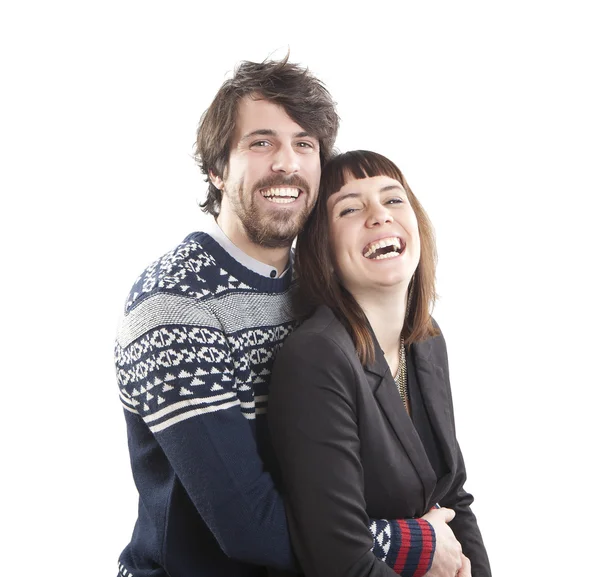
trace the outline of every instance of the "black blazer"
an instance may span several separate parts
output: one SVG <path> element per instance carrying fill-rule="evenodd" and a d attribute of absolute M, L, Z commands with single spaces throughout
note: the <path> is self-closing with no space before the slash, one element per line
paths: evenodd
<path fill-rule="evenodd" d="M 462 489 L 466 478 L 464 462 L 456 438 L 445 341 L 441 335 L 410 347 L 423 401 L 449 472 L 438 480 L 420 438 L 404 408 L 383 353 L 377 344 L 375 362 L 363 369 L 349 333 L 328 307 L 320 306 L 312 317 L 300 326 L 285 342 L 275 361 L 270 388 L 268 417 L 272 441 L 281 470 L 291 535 L 295 551 L 306 576 L 395 576 L 393 569 L 376 559 L 372 552 L 373 538 L 368 526 L 370 519 L 403 519 L 423 516 L 435 503 L 455 510 L 456 516 L 450 525 L 472 565 L 472 577 L 487 577 L 491 575 L 487 556 L 476 520 L 470 508 L 473 497 Z"/>

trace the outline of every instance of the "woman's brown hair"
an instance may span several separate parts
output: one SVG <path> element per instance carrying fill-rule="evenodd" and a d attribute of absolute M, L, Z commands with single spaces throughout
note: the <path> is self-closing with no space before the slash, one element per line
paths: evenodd
<path fill-rule="evenodd" d="M 350 332 L 362 365 L 373 361 L 375 354 L 374 341 L 366 315 L 351 294 L 341 285 L 335 272 L 330 246 L 327 205 L 328 196 L 338 191 L 350 180 L 381 176 L 387 176 L 401 183 L 406 192 L 417 219 L 421 248 L 421 256 L 409 288 L 407 314 L 402 333 L 406 345 L 426 339 L 439 333 L 432 323 L 430 312 L 436 299 L 435 284 L 435 271 L 437 256 L 433 227 L 425 211 L 411 190 L 399 168 L 387 158 L 374 152 L 359 150 L 337 155 L 323 167 L 319 194 L 315 208 L 298 238 L 295 259 L 295 270 L 298 281 L 298 288 L 296 305 L 300 316 L 309 316 L 318 305 L 324 304 L 329 306 Z"/>

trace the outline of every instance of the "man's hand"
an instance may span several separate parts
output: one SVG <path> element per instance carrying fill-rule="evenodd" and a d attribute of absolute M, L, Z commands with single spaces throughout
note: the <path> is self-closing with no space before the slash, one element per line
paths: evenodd
<path fill-rule="evenodd" d="M 426 520 L 433 526 L 436 536 L 436 547 L 432 565 L 426 576 L 429 577 L 470 577 L 470 562 L 466 569 L 467 573 L 462 573 L 463 558 L 469 560 L 462 555 L 462 548 L 448 524 L 455 516 L 455 512 L 447 508 L 433 509 L 421 518 Z"/>
<path fill-rule="evenodd" d="M 462 565 L 462 566 L 457 575 L 457 577 L 471 577 L 471 565 L 470 561 L 465 555 L 461 553 Z"/>

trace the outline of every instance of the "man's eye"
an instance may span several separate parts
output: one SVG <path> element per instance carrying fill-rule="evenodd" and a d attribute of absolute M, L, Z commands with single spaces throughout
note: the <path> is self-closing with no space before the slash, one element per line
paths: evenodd
<path fill-rule="evenodd" d="M 304 148 L 310 148 L 310 149 L 314 148 L 314 145 L 312 143 L 308 142 L 299 142 L 298 145 L 299 147 Z"/>
<path fill-rule="evenodd" d="M 269 146 L 269 142 L 264 140 L 260 140 L 262 141 L 257 141 L 251 144 L 252 147 L 264 147 Z"/>

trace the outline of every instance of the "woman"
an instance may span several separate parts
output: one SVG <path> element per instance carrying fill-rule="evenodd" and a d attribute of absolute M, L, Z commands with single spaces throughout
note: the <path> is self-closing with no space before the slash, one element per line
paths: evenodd
<path fill-rule="evenodd" d="M 373 152 L 356 151 L 337 156 L 324 168 L 317 205 L 297 243 L 296 262 L 301 310 L 312 315 L 287 339 L 276 360 L 272 376 L 268 416 L 273 444 L 281 467 L 292 540 L 302 568 L 307 576 L 428 575 L 435 577 L 450 575 L 486 577 L 492 574 L 475 517 L 469 507 L 473 498 L 462 489 L 467 473 L 456 441 L 445 342 L 429 311 L 435 298 L 435 244 L 430 221 L 397 167 L 386 158 Z M 385 563 L 376 559 L 373 550 L 373 534 L 384 551 Z M 370 522 L 369 518 L 399 520 Z"/>

